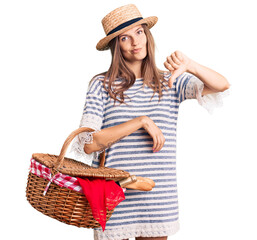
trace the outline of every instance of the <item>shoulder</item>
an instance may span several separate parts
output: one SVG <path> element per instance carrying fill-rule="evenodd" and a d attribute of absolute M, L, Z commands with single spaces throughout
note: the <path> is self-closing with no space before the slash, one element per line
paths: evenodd
<path fill-rule="evenodd" d="M 102 72 L 101 74 L 98 74 L 92 77 L 88 84 L 88 93 L 96 93 L 96 92 L 100 94 L 103 90 L 103 85 L 105 76 Z"/>
<path fill-rule="evenodd" d="M 89 81 L 91 82 L 98 81 L 102 81 L 103 83 L 105 76 L 106 72 L 102 73 L 100 73 L 92 77 L 93 78 Z"/>
<path fill-rule="evenodd" d="M 89 82 L 88 86 L 97 85 L 104 85 L 101 83 L 103 83 L 105 78 L 105 74 L 106 72 L 98 74 L 94 76 L 93 76 Z"/>

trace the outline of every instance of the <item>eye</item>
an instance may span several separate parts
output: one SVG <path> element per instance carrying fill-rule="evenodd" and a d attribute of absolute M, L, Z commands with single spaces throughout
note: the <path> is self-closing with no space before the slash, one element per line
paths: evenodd
<path fill-rule="evenodd" d="M 143 33 L 143 30 L 140 30 L 136 33 L 140 34 Z"/>
<path fill-rule="evenodd" d="M 125 36 L 121 38 L 120 37 L 121 41 L 125 41 L 127 37 Z"/>

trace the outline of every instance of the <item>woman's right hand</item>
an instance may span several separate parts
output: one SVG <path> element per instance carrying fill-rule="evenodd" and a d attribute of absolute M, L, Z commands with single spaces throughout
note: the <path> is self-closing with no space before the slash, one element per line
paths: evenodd
<path fill-rule="evenodd" d="M 163 134 L 159 127 L 155 124 L 153 120 L 147 116 L 143 116 L 142 119 L 143 126 L 142 126 L 149 134 L 152 137 L 153 141 L 153 151 L 156 152 L 160 151 L 164 145 L 165 141 L 164 135 Z"/>

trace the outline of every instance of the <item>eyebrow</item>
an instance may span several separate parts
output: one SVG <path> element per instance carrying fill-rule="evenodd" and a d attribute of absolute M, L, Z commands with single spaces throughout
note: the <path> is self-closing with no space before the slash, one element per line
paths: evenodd
<path fill-rule="evenodd" d="M 123 36 L 130 36 L 126 34 L 123 34 L 119 36 L 119 38 Z M 135 32 L 142 28 L 144 27 L 140 27 L 136 29 Z"/>

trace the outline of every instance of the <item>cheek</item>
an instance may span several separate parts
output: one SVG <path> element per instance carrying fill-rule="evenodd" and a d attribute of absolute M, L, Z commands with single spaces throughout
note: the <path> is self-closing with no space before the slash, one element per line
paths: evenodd
<path fill-rule="evenodd" d="M 123 45 L 120 45 L 121 52 L 124 54 L 125 54 L 129 51 L 129 47 L 125 44 L 121 44 Z"/>
<path fill-rule="evenodd" d="M 147 46 L 147 39 L 145 35 L 144 35 L 142 39 L 142 42 L 144 46 Z"/>
<path fill-rule="evenodd" d="M 143 44 L 147 49 L 147 40 L 146 35 L 143 40 Z"/>

